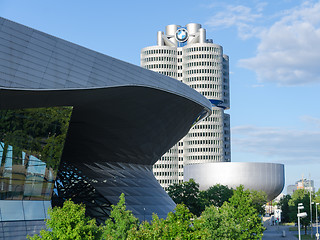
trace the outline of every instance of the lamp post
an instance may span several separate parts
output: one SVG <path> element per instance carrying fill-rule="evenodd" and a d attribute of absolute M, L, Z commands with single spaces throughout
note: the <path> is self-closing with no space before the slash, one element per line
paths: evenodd
<path fill-rule="evenodd" d="M 312 206 L 314 203 L 315 202 L 311 202 L 311 190 L 310 193 L 310 217 L 311 231 L 311 239 L 313 235 L 312 217 L 313 217 L 312 214 Z"/>
<path fill-rule="evenodd" d="M 319 240 L 318 224 L 317 207 L 319 204 L 320 203 L 316 203 L 316 239 Z"/>
<path fill-rule="evenodd" d="M 311 191 L 312 193 L 311 180 L 311 176 L 309 172 L 309 184 L 310 200 L 310 217 L 311 233 L 311 239 L 313 235 L 312 219 L 312 203 L 313 205 L 312 199 L 312 195 Z"/>
<path fill-rule="evenodd" d="M 310 190 L 310 218 L 311 232 L 311 239 L 313 235 L 312 220 L 312 205 L 313 203 L 311 199 L 312 195 L 311 197 L 311 187 Z M 310 181 L 311 183 L 311 180 Z"/>
<path fill-rule="evenodd" d="M 307 213 L 305 212 L 300 213 L 300 210 L 304 209 L 304 207 L 302 203 L 298 203 L 298 215 L 297 213 L 298 221 L 298 230 L 299 240 L 301 240 L 300 225 L 300 217 L 302 218 L 307 216 Z"/>

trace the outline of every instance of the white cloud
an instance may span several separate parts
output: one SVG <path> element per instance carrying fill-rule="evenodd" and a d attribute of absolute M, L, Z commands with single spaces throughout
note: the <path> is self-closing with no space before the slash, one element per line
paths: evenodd
<path fill-rule="evenodd" d="M 269 158 L 273 161 L 288 164 L 312 164 L 320 162 L 320 131 L 311 131 L 293 130 L 281 128 L 271 127 L 243 126 L 238 126 L 233 128 L 232 129 L 232 147 L 233 151 L 245 153 L 250 153 Z"/>
<path fill-rule="evenodd" d="M 258 28 L 252 27 L 252 24 L 258 19 L 262 17 L 262 14 L 260 13 L 265 5 L 263 3 L 258 5 L 256 11 L 249 7 L 241 5 L 234 6 L 232 5 L 227 5 L 222 11 L 218 12 L 208 20 L 205 24 L 213 28 L 228 28 L 233 26 L 237 27 L 240 37 L 244 39 L 250 37 L 255 34 L 258 30 Z"/>
<path fill-rule="evenodd" d="M 303 116 L 302 115 L 301 120 L 307 123 L 309 123 L 313 125 L 317 128 L 320 128 L 320 119 L 318 118 L 317 118 L 310 116 Z"/>
<path fill-rule="evenodd" d="M 243 59 L 239 61 L 239 65 L 255 71 L 260 82 L 274 82 L 280 85 L 284 86 L 305 85 L 313 83 L 320 83 L 320 69 L 319 65 L 320 61 L 320 2 L 314 3 L 306 2 L 299 7 L 285 12 L 279 21 L 275 22 L 271 27 L 260 32 L 257 36 L 260 40 L 256 56 L 248 59 Z"/>

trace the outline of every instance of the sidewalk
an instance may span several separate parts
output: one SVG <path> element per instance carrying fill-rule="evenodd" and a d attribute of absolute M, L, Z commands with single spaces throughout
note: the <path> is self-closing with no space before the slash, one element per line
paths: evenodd
<path fill-rule="evenodd" d="M 266 231 L 265 229 L 262 239 L 265 240 L 288 240 L 297 240 L 298 238 L 293 235 L 297 234 L 297 232 L 293 231 L 289 231 L 289 227 L 291 226 L 284 226 L 280 225 L 270 226 L 270 219 L 265 219 L 264 224 L 264 226 L 266 227 Z M 285 236 L 283 236 L 283 231 L 285 231 Z"/>
<path fill-rule="evenodd" d="M 264 232 L 262 239 L 265 240 L 269 239 L 278 240 L 286 240 L 284 239 L 290 240 L 294 240 L 299 239 L 293 235 L 298 234 L 294 231 L 289 231 L 289 226 L 281 226 L 283 225 L 276 226 L 272 226 L 268 225 L 270 226 L 266 226 L 267 228 Z M 285 237 L 283 237 L 283 231 L 285 231 Z"/>

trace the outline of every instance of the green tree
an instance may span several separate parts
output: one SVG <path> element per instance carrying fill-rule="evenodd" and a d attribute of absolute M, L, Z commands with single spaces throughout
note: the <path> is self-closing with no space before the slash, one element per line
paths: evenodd
<path fill-rule="evenodd" d="M 157 215 L 153 214 L 153 219 L 151 223 L 143 222 L 139 227 L 133 228 L 129 231 L 128 238 L 129 239 L 166 239 L 208 239 L 203 236 L 207 236 L 204 231 L 203 232 L 198 223 L 197 227 L 193 224 L 192 220 L 194 216 L 188 209 L 184 204 L 178 204 L 173 212 L 169 213 L 166 219 L 159 219 Z"/>
<path fill-rule="evenodd" d="M 40 231 L 40 235 L 35 235 L 32 237 L 28 236 L 27 238 L 31 240 L 37 240 L 41 239 L 52 240 L 87 240 L 100 239 L 102 233 L 100 228 L 96 224 L 95 219 L 91 219 L 85 216 L 85 208 L 83 204 L 75 204 L 70 200 L 65 201 L 62 208 L 57 207 L 47 210 L 50 218 L 46 219 L 46 223 L 47 229 Z"/>
<path fill-rule="evenodd" d="M 167 217 L 164 221 L 165 231 L 164 229 L 163 239 L 197 239 L 200 235 L 199 229 L 196 229 L 192 223 L 191 220 L 195 217 L 189 210 L 186 206 L 182 204 L 178 204 L 175 209 L 174 212 L 169 212 Z"/>
<path fill-rule="evenodd" d="M 319 203 L 320 203 L 320 187 L 317 192 L 315 194 L 314 202 Z M 320 205 L 317 206 L 318 214 L 317 213 L 319 219 L 320 215 Z"/>
<path fill-rule="evenodd" d="M 309 225 L 310 221 L 310 192 L 304 189 L 299 189 L 295 191 L 294 192 L 291 199 L 289 201 L 289 209 L 290 211 L 289 216 L 291 221 L 293 222 L 297 222 L 297 215 L 298 203 L 302 203 L 304 207 L 305 208 L 301 211 L 299 212 L 306 212 L 308 217 L 300 218 L 301 225 L 305 227 L 305 234 L 307 234 L 307 226 Z"/>
<path fill-rule="evenodd" d="M 254 207 L 258 212 L 259 214 L 263 216 L 265 213 L 265 208 L 264 206 L 267 202 L 267 194 L 263 191 L 250 190 L 250 196 L 252 200 L 252 203 Z"/>
<path fill-rule="evenodd" d="M 241 184 L 234 192 L 233 196 L 230 199 L 230 205 L 235 209 L 233 215 L 233 216 L 236 221 L 236 223 L 240 225 L 241 232 L 238 239 L 261 239 L 265 229 L 262 224 L 262 219 L 260 218 L 256 209 L 253 205 L 250 191 L 248 190 L 244 190 L 244 188 Z"/>
<path fill-rule="evenodd" d="M 315 202 L 320 203 L 320 187 L 317 192 L 315 194 Z"/>
<path fill-rule="evenodd" d="M 173 200 L 176 204 L 184 204 L 189 208 L 190 212 L 198 216 L 200 215 L 203 209 L 202 204 L 199 198 L 200 191 L 199 188 L 199 184 L 198 184 L 192 179 L 191 178 L 188 182 L 184 182 L 179 184 L 174 184 L 170 186 L 169 186 L 167 191 L 169 195 Z"/>
<path fill-rule="evenodd" d="M 142 222 L 138 227 L 133 227 L 133 228 L 129 230 L 127 239 L 129 240 L 142 239 L 140 240 L 156 239 L 160 239 L 163 237 L 163 233 L 165 229 L 164 219 L 159 219 L 159 217 L 155 214 L 154 213 L 152 219 L 151 223 L 150 223 L 146 221 Z"/>
<path fill-rule="evenodd" d="M 228 187 L 223 185 L 217 184 L 204 191 L 201 191 L 199 195 L 199 197 L 202 202 L 204 207 L 213 205 L 219 207 L 220 207 L 224 204 L 223 203 L 227 201 L 232 197 L 233 193 L 233 189 L 228 188 Z"/>
<path fill-rule="evenodd" d="M 127 239 L 128 233 L 130 229 L 134 229 L 138 228 L 139 220 L 133 215 L 131 211 L 127 210 L 126 210 L 124 193 L 122 193 L 119 198 L 119 201 L 117 205 L 112 205 L 112 210 L 109 217 L 106 221 L 104 226 L 102 227 L 103 231 L 103 239 Z"/>
<path fill-rule="evenodd" d="M 286 222 L 290 222 L 289 212 L 290 214 L 289 202 L 291 198 L 291 196 L 290 195 L 287 195 L 283 196 L 280 200 L 278 204 L 280 208 L 282 211 L 281 215 L 282 217 L 281 221 Z"/>
<path fill-rule="evenodd" d="M 241 231 L 240 225 L 234 217 L 235 209 L 226 201 L 221 207 L 217 207 L 212 205 L 210 207 L 206 207 L 205 211 L 201 215 L 201 217 L 195 220 L 195 226 L 201 229 L 202 233 L 201 237 L 204 239 L 215 239 L 219 240 L 219 239 L 223 240 L 228 239 L 239 239 Z M 200 225 L 200 227 L 196 226 Z"/>

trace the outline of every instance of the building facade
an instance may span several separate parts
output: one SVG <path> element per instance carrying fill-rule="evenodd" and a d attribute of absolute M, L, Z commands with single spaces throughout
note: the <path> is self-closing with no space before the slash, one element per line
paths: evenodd
<path fill-rule="evenodd" d="M 0 17 L 0 214 L 0 239 L 18 240 L 38 232 L 44 226 L 47 210 L 51 205 L 58 206 L 67 199 L 86 204 L 86 213 L 100 223 L 105 221 L 111 211 L 111 205 L 118 203 L 121 192 L 125 194 L 127 208 L 141 220 L 151 220 L 153 212 L 163 219 L 176 205 L 155 179 L 152 170 L 153 164 L 180 139 L 188 133 L 189 129 L 212 112 L 210 101 L 196 91 L 176 80 L 88 49 Z"/>
<path fill-rule="evenodd" d="M 315 192 L 314 181 L 315 180 L 312 180 L 303 178 L 295 182 L 295 185 L 288 185 L 287 188 L 287 194 L 292 196 L 293 192 L 299 189 L 304 189 L 308 191 Z"/>
<path fill-rule="evenodd" d="M 190 23 L 184 27 L 177 25 L 167 25 L 165 33 L 160 30 L 157 34 L 157 45 L 144 48 L 141 51 L 141 66 L 176 79 L 186 84 L 197 91 L 210 100 L 212 107 L 212 115 L 192 128 L 185 137 L 181 140 L 159 159 L 153 167 L 154 174 L 158 181 L 165 189 L 170 185 L 174 183 L 179 183 L 183 181 L 184 169 L 184 165 L 215 162 L 231 162 L 230 135 L 230 116 L 224 112 L 230 108 L 229 87 L 229 57 L 223 53 L 223 49 L 220 45 L 213 43 L 212 39 L 206 39 L 206 31 L 200 24 Z"/>

